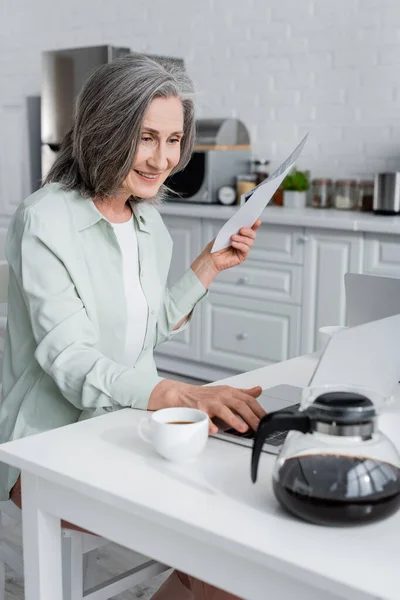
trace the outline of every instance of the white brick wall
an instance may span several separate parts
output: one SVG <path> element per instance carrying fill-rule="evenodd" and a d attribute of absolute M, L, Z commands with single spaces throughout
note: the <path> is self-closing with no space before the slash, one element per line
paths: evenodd
<path fill-rule="evenodd" d="M 40 93 L 40 54 L 42 50 L 105 43 L 128 46 L 135 50 L 183 57 L 198 88 L 198 116 L 239 116 L 248 126 L 252 135 L 254 154 L 272 158 L 273 167 L 299 140 L 305 131 L 310 131 L 310 141 L 299 164 L 310 169 L 313 175 L 369 177 L 377 170 L 400 168 L 400 0 L 150 0 L 0 0 L 0 116 L 1 138 L 0 171 L 1 230 L 15 206 L 29 188 L 29 174 L 26 159 L 26 98 Z"/>

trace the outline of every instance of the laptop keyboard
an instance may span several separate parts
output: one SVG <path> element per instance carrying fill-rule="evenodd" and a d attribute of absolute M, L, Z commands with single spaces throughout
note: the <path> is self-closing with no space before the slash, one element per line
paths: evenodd
<path fill-rule="evenodd" d="M 288 430 L 284 431 L 271 433 L 269 436 L 267 436 L 264 443 L 277 447 L 282 445 L 288 433 Z M 254 431 L 249 429 L 246 433 L 241 433 L 234 429 L 229 429 L 225 431 L 226 434 L 233 435 L 237 437 L 248 439 L 254 439 L 255 435 Z M 290 409 L 286 408 L 280 410 L 275 412 L 288 412 L 289 410 L 295 412 L 299 407 L 301 403 L 290 405 Z"/>

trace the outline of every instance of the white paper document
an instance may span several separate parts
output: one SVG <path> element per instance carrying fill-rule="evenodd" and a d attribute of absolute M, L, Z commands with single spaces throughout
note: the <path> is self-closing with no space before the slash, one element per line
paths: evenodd
<path fill-rule="evenodd" d="M 283 164 L 265 180 L 243 196 L 247 200 L 227 222 L 223 226 L 220 230 L 216 238 L 213 246 L 211 252 L 215 252 L 231 246 L 231 236 L 238 233 L 242 227 L 251 227 L 260 216 L 287 174 L 293 167 L 296 161 L 300 155 L 307 140 L 308 134 L 306 135 L 290 156 L 286 159 Z"/>

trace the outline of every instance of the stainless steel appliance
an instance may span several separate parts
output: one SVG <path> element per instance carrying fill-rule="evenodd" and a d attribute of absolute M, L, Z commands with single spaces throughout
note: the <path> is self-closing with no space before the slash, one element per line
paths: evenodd
<path fill-rule="evenodd" d="M 102 46 L 85 47 L 42 52 L 41 124 L 42 164 L 42 178 L 47 173 L 54 161 L 63 139 L 72 124 L 74 106 L 75 100 L 87 77 L 94 69 L 103 64 L 108 63 L 119 57 L 131 53 L 130 48 L 101 45 Z M 173 62 L 184 68 L 183 60 L 178 58 L 149 55 L 148 56 L 161 62 Z"/>
<path fill-rule="evenodd" d="M 240 174 L 250 172 L 251 153 L 249 133 L 244 124 L 237 119 L 229 118 L 227 119 L 202 119 L 197 121 L 196 145 L 192 158 L 184 170 L 175 174 L 166 181 L 166 185 L 174 192 L 169 195 L 169 201 L 180 202 L 203 203 L 218 203 L 218 190 L 226 186 L 235 187 L 236 176 Z"/>
<path fill-rule="evenodd" d="M 385 215 L 393 215 L 400 214 L 400 172 L 393 172 L 391 173 L 380 173 L 375 176 L 373 208 L 374 213 Z"/>
<path fill-rule="evenodd" d="M 54 161 L 64 136 L 71 126 L 75 100 L 84 82 L 91 71 L 102 64 L 110 62 L 114 59 L 130 52 L 129 48 L 102 45 L 98 46 L 48 51 L 42 52 L 41 123 L 42 157 L 42 178 L 47 173 Z"/>

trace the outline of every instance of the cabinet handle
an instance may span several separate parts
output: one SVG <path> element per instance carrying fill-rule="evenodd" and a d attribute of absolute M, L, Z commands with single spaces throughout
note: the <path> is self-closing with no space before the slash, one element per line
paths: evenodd
<path fill-rule="evenodd" d="M 249 283 L 249 277 L 247 276 L 243 276 L 245 277 L 241 277 L 237 280 L 237 284 L 240 285 L 245 285 Z"/>
<path fill-rule="evenodd" d="M 242 341 L 248 339 L 248 334 L 244 332 L 242 333 L 240 333 L 236 335 L 236 339 L 240 341 Z"/>
<path fill-rule="evenodd" d="M 303 235 L 298 237 L 297 242 L 299 244 L 304 244 L 308 242 L 309 240 L 309 236 L 305 235 Z"/>

